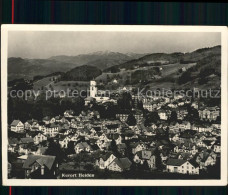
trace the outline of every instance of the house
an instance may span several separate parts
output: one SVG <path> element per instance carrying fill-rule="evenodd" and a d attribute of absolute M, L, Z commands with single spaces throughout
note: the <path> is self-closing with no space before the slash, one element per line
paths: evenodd
<path fill-rule="evenodd" d="M 62 123 L 67 123 L 67 120 L 69 122 L 65 117 L 57 116 L 55 118 L 55 122 Z"/>
<path fill-rule="evenodd" d="M 75 147 L 75 151 L 77 155 L 78 154 L 83 151 L 90 152 L 91 150 L 91 146 L 86 142 L 80 142 L 82 143 L 78 143 Z"/>
<path fill-rule="evenodd" d="M 199 165 L 201 170 L 202 169 L 206 169 L 206 167 L 210 165 L 214 165 L 216 164 L 216 160 L 217 154 L 212 152 L 210 153 L 206 151 L 201 151 L 203 152 L 198 153 L 196 157 L 196 161 Z"/>
<path fill-rule="evenodd" d="M 124 158 L 115 158 L 107 167 L 108 170 L 118 172 L 122 172 L 126 170 L 129 170 L 132 164 L 132 162 L 126 157 Z"/>
<path fill-rule="evenodd" d="M 176 111 L 177 115 L 177 119 L 182 120 L 186 117 L 188 113 L 187 109 L 181 108 L 182 109 L 177 109 Z"/>
<path fill-rule="evenodd" d="M 169 140 L 175 142 L 179 140 L 179 134 L 177 133 L 175 134 L 169 134 Z"/>
<path fill-rule="evenodd" d="M 182 130 L 192 129 L 191 128 L 191 123 L 188 121 L 181 121 L 183 122 L 179 124 L 179 128 Z"/>
<path fill-rule="evenodd" d="M 61 136 L 60 140 L 59 138 L 59 143 L 62 149 L 63 148 L 67 148 L 68 147 L 68 143 L 72 140 L 71 139 L 69 136 Z"/>
<path fill-rule="evenodd" d="M 220 108 L 217 106 L 213 106 L 215 107 L 208 107 L 202 108 L 198 111 L 199 113 L 199 117 L 202 119 L 208 120 L 213 121 L 211 120 L 216 120 L 219 115 L 220 117 Z"/>
<path fill-rule="evenodd" d="M 30 178 L 37 179 L 41 178 L 46 179 L 56 178 L 56 173 L 58 168 L 58 164 L 55 156 L 43 155 L 28 155 L 28 157 L 25 161 L 23 165 L 23 169 L 25 170 L 25 178 Z"/>
<path fill-rule="evenodd" d="M 59 125 L 55 123 L 50 124 L 46 125 L 44 130 L 45 134 L 51 137 L 55 137 L 59 132 Z"/>
<path fill-rule="evenodd" d="M 213 147 L 213 151 L 216 153 L 221 153 L 221 142 L 222 141 L 218 140 L 214 143 Z"/>
<path fill-rule="evenodd" d="M 193 155 L 191 153 L 185 152 L 181 152 L 183 153 L 179 153 L 177 156 L 178 159 L 188 160 L 192 159 Z"/>
<path fill-rule="evenodd" d="M 107 136 L 108 140 L 113 140 L 116 142 L 116 146 L 117 145 L 122 143 L 122 137 L 118 134 L 108 134 Z"/>
<path fill-rule="evenodd" d="M 34 144 L 38 144 L 42 142 L 47 140 L 47 136 L 42 133 L 38 131 L 33 131 L 35 132 L 30 131 L 32 132 L 28 132 L 27 135 L 29 137 L 33 138 L 34 142 Z"/>
<path fill-rule="evenodd" d="M 35 155 L 44 155 L 46 151 L 48 148 L 49 147 L 38 147 L 37 151 L 36 151 Z"/>
<path fill-rule="evenodd" d="M 212 126 L 213 128 L 217 129 L 221 129 L 221 123 L 213 123 Z"/>
<path fill-rule="evenodd" d="M 163 110 L 159 110 L 158 113 L 159 116 L 161 120 L 167 120 L 168 118 L 167 111 Z"/>
<path fill-rule="evenodd" d="M 16 152 L 17 145 L 19 144 L 19 140 L 16 138 L 9 138 L 8 141 L 8 152 Z"/>
<path fill-rule="evenodd" d="M 188 174 L 199 174 L 199 166 L 195 163 L 191 162 L 187 160 L 179 159 L 175 159 L 169 158 L 167 161 L 166 166 L 166 170 L 169 172 L 173 173 Z"/>
<path fill-rule="evenodd" d="M 150 112 L 154 111 L 156 107 L 155 104 L 150 103 L 152 102 L 143 102 L 143 107 L 146 111 L 146 109 Z"/>
<path fill-rule="evenodd" d="M 178 133 L 180 130 L 180 124 L 177 122 L 171 122 L 171 123 L 169 127 L 169 131 L 173 133 Z"/>
<path fill-rule="evenodd" d="M 198 107 L 198 102 L 192 102 L 191 106 L 196 109 L 198 109 L 199 105 Z"/>
<path fill-rule="evenodd" d="M 128 118 L 128 116 L 129 116 L 131 112 L 128 110 L 121 110 L 120 112 L 116 114 L 116 119 L 120 120 L 122 122 L 126 122 Z"/>
<path fill-rule="evenodd" d="M 92 97 L 89 96 L 84 99 L 85 103 L 85 106 L 87 106 L 91 103 L 94 102 L 95 99 Z"/>
<path fill-rule="evenodd" d="M 69 118 L 73 118 L 74 116 L 74 111 L 72 110 L 66 110 L 64 113 L 64 117 Z"/>
<path fill-rule="evenodd" d="M 146 145 L 143 143 L 135 143 L 131 144 L 132 149 L 132 153 L 135 154 L 139 151 L 145 150 L 146 149 Z"/>
<path fill-rule="evenodd" d="M 117 145 L 117 149 L 120 154 L 125 155 L 126 153 L 126 151 L 127 147 L 125 143 L 121 143 Z"/>
<path fill-rule="evenodd" d="M 106 153 L 106 154 L 101 156 L 97 161 L 96 159 L 96 164 L 100 169 L 104 169 L 107 168 L 110 163 L 115 159 L 116 159 L 116 156 L 111 153 Z"/>
<path fill-rule="evenodd" d="M 10 127 L 11 125 L 11 131 L 13 131 L 17 133 L 20 133 L 24 131 L 24 124 L 19 120 L 15 120 L 11 123 Z"/>
<path fill-rule="evenodd" d="M 154 154 L 154 150 L 141 150 L 143 151 L 138 151 L 135 155 L 133 160 L 134 160 L 135 163 L 140 163 L 141 165 L 146 161 L 148 165 L 151 169 L 155 169 L 156 168 L 155 164 L 155 160 L 156 158 Z"/>
<path fill-rule="evenodd" d="M 42 119 L 42 120 L 46 125 L 50 123 L 50 118 L 51 117 L 47 116 Z"/>
<path fill-rule="evenodd" d="M 34 144 L 34 142 L 33 138 L 29 137 L 25 137 L 27 138 L 22 138 L 20 139 L 19 144 L 18 153 L 23 154 L 29 154 L 31 152 L 31 148 Z"/>
<path fill-rule="evenodd" d="M 143 118 L 143 114 L 142 111 L 138 110 L 135 110 L 134 115 L 135 118 L 138 124 L 139 123 L 141 122 Z"/>
<path fill-rule="evenodd" d="M 105 127 L 106 132 L 109 133 L 119 133 L 120 131 L 119 124 L 106 124 Z"/>
<path fill-rule="evenodd" d="M 29 130 L 31 129 L 32 125 L 32 120 L 28 121 L 27 120 L 24 124 L 24 129 Z"/>

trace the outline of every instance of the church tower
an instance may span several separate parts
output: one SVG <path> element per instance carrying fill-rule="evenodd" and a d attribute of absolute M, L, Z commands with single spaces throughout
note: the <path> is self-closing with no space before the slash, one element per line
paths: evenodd
<path fill-rule="evenodd" d="M 95 98 L 97 94 L 97 92 L 96 81 L 92 80 L 91 82 L 90 80 L 90 97 Z"/>

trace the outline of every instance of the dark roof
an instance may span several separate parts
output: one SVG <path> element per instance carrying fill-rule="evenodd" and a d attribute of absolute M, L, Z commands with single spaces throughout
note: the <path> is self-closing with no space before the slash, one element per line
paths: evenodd
<path fill-rule="evenodd" d="M 188 162 L 186 160 L 178 159 L 169 158 L 167 162 L 167 165 L 178 166 L 180 166 L 186 162 Z"/>
<path fill-rule="evenodd" d="M 126 157 L 124 158 L 118 158 L 120 159 L 116 158 L 113 162 L 114 162 L 122 169 L 124 170 L 129 169 L 132 164 L 132 162 Z"/>
<path fill-rule="evenodd" d="M 119 125 L 117 124 L 110 124 L 105 126 L 109 129 L 115 129 L 119 127 Z"/>
<path fill-rule="evenodd" d="M 118 149 L 125 149 L 126 148 L 126 144 L 124 143 L 119 144 L 117 145 Z"/>
<path fill-rule="evenodd" d="M 42 119 L 45 121 L 49 121 L 51 119 L 49 118 L 51 117 L 47 116 Z"/>
<path fill-rule="evenodd" d="M 112 139 L 117 140 L 119 138 L 119 134 L 108 134 L 106 135 L 108 139 Z"/>
<path fill-rule="evenodd" d="M 40 133 L 42 132 L 36 131 L 28 131 L 27 134 L 33 138 Z"/>
<path fill-rule="evenodd" d="M 20 141 L 16 138 L 9 138 L 8 141 L 9 145 L 16 144 L 20 143 L 18 142 Z"/>
<path fill-rule="evenodd" d="M 95 131 L 100 131 L 101 129 L 101 127 L 93 127 Z"/>
<path fill-rule="evenodd" d="M 19 120 L 14 120 L 11 124 L 11 126 L 17 126 L 19 122 L 22 122 Z"/>
<path fill-rule="evenodd" d="M 27 137 L 29 138 L 22 138 L 20 139 L 20 143 L 23 144 L 33 143 L 34 142 L 33 138 Z"/>
<path fill-rule="evenodd" d="M 24 162 L 23 167 L 25 169 L 31 169 L 32 164 L 34 164 L 36 162 L 40 164 L 41 166 L 45 165 L 49 170 L 51 169 L 54 163 L 56 157 L 55 156 L 43 155 L 29 155 L 26 161 Z"/>
<path fill-rule="evenodd" d="M 109 152 L 107 153 L 106 154 L 101 156 L 101 157 L 105 162 L 112 154 L 113 153 Z"/>

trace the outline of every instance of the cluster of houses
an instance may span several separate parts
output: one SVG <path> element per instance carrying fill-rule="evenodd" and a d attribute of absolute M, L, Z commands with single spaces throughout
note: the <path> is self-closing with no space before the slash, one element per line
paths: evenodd
<path fill-rule="evenodd" d="M 10 125 L 10 132 L 14 134 L 8 138 L 8 149 L 9 153 L 18 153 L 17 160 L 22 162 L 25 173 L 25 178 L 30 178 L 38 171 L 42 177 L 43 174 L 56 175 L 58 166 L 55 156 L 46 155 L 45 151 L 48 149 L 48 145 L 43 144 L 52 138 L 58 143 L 62 149 L 67 149 L 72 141 L 74 149 L 74 154 L 87 153 L 92 155 L 102 151 L 101 155 L 97 155 L 93 166 L 101 170 L 106 169 L 111 171 L 120 172 L 130 170 L 133 164 L 144 165 L 145 163 L 151 171 L 158 169 L 157 158 L 161 159 L 161 163 L 165 172 L 169 172 L 185 174 L 199 174 L 201 170 L 206 170 L 208 166 L 214 166 L 220 157 L 221 147 L 220 139 L 221 133 L 221 126 L 218 122 L 204 123 L 199 125 L 190 123 L 189 121 L 175 122 L 168 123 L 164 117 L 159 114 L 161 121 L 157 124 L 153 123 L 149 127 L 145 127 L 143 123 L 143 114 L 140 112 L 133 112 L 138 124 L 134 126 L 130 126 L 126 123 L 129 113 L 118 113 L 115 120 L 101 119 L 98 111 L 82 111 L 81 115 L 75 116 L 73 110 L 66 110 L 63 116 L 50 117 L 46 117 L 41 121 L 33 120 L 29 120 L 23 123 L 19 120 L 14 120 Z M 119 155 L 116 155 L 110 148 L 114 140 Z M 156 134 L 165 137 L 168 126 L 169 130 L 167 139 L 156 139 Z M 13 170 L 13 162 L 9 162 L 11 166 Z M 17 134 L 24 135 L 18 138 Z M 126 154 L 131 153 L 132 157 Z"/>
<path fill-rule="evenodd" d="M 93 101 L 103 102 L 105 98 L 97 96 L 96 82 L 91 82 L 90 92 L 92 96 L 86 99 L 85 106 L 90 108 L 76 116 L 73 110 L 66 110 L 62 116 L 51 117 L 47 116 L 40 121 L 32 119 L 24 122 L 15 119 L 9 126 L 8 150 L 9 154 L 16 154 L 16 159 L 9 159 L 9 174 L 15 167 L 15 161 L 22 164 L 21 168 L 24 173 L 24 178 L 39 177 L 51 178 L 56 177 L 60 166 L 55 156 L 45 154 L 49 147 L 48 142 L 51 139 L 58 143 L 63 151 L 73 147 L 73 155 L 78 155 L 85 153 L 94 157 L 93 167 L 97 170 L 107 170 L 115 172 L 120 172 L 131 170 L 133 166 L 147 168 L 147 170 L 154 171 L 161 168 L 163 172 L 172 173 L 199 175 L 200 171 L 207 170 L 207 166 L 213 166 L 219 162 L 221 150 L 220 135 L 221 137 L 221 125 L 219 120 L 217 120 L 220 115 L 220 108 L 216 106 L 214 107 L 208 107 L 190 99 L 179 96 L 172 98 L 162 97 L 137 97 L 132 95 L 133 103 L 136 105 L 139 100 L 142 101 L 143 108 L 151 112 L 156 111 L 160 119 L 157 123 L 152 123 L 148 126 L 144 125 L 145 118 L 142 110 L 121 110 L 116 114 L 115 119 L 104 119 L 100 117 L 100 113 L 89 106 Z M 200 122 L 190 122 L 185 118 L 188 114 L 187 105 L 197 110 Z M 130 127 L 127 122 L 128 118 L 131 114 L 136 120 L 136 124 Z M 177 120 L 170 122 L 170 117 L 173 110 L 177 115 Z M 106 98 L 108 102 L 111 99 Z"/>

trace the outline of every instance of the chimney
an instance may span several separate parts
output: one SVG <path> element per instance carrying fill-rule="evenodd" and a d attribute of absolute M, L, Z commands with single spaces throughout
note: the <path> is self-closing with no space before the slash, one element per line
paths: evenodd
<path fill-rule="evenodd" d="M 41 166 L 41 175 L 44 175 L 44 166 Z"/>

